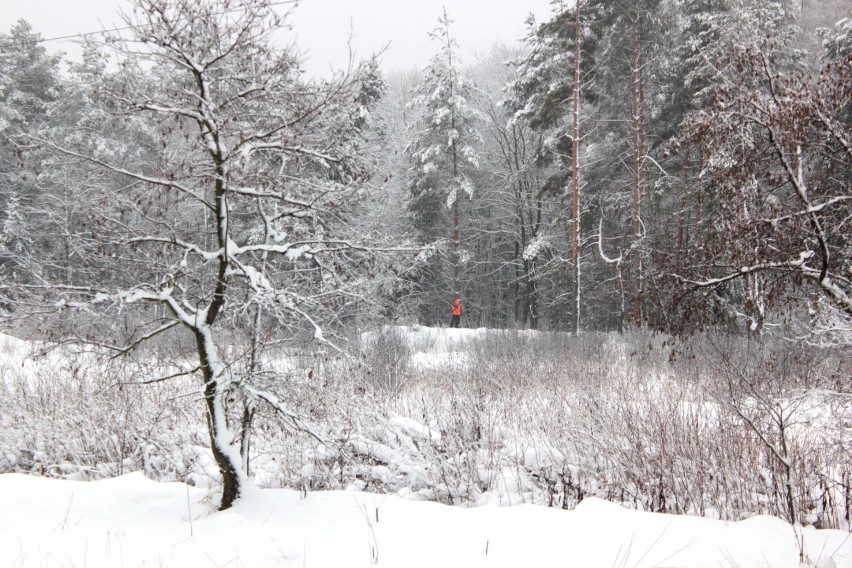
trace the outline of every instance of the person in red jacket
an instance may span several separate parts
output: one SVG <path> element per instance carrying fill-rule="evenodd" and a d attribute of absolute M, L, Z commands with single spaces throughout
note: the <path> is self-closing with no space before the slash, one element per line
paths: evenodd
<path fill-rule="evenodd" d="M 450 325 L 451 329 L 452 327 L 458 328 L 460 323 L 460 318 L 462 314 L 462 305 L 460 297 L 457 296 L 453 302 L 451 308 L 451 312 L 452 316 Z"/>

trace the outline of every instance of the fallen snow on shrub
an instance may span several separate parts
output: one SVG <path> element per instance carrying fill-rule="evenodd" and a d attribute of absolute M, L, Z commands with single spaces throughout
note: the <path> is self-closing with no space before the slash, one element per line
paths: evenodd
<path fill-rule="evenodd" d="M 779 461 L 730 408 L 721 374 L 698 355 L 671 359 L 663 337 L 646 334 L 571 334 L 439 328 L 391 327 L 361 335 L 357 360 L 293 351 L 271 351 L 266 362 L 268 388 L 319 431 L 326 443 L 296 431 L 267 410 L 258 413 L 250 457 L 252 488 L 238 506 L 224 513 L 212 512 L 222 486 L 209 450 L 195 376 L 146 386 L 139 382 L 173 372 L 171 365 L 192 365 L 154 351 L 142 353 L 142 363 L 93 356 L 63 346 L 31 358 L 33 345 L 0 335 L 0 472 L 0 522 L 0 566 L 365 566 L 375 561 L 379 566 L 799 566 L 852 568 L 850 534 L 816 529 L 848 528 L 850 404 L 837 389 L 792 390 L 792 399 L 772 398 L 795 412 L 789 432 L 797 520 L 809 526 L 796 533 L 785 517 L 784 481 Z M 795 372 L 820 378 L 819 386 L 847 376 L 844 358 L 834 355 Z M 11 473 L 39 474 L 65 481 L 20 477 Z M 777 435 L 762 415 L 758 416 L 769 437 Z"/>

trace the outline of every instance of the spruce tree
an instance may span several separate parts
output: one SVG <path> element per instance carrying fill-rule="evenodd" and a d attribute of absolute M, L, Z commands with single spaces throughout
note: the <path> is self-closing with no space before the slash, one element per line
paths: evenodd
<path fill-rule="evenodd" d="M 475 147 L 481 140 L 476 127 L 479 114 L 468 104 L 470 89 L 461 70 L 456 41 L 451 34 L 451 22 L 445 10 L 439 21 L 439 25 L 430 35 L 440 46 L 425 71 L 424 78 L 416 90 L 416 96 L 410 104 L 420 109 L 422 114 L 415 126 L 416 131 L 414 140 L 407 149 L 411 161 L 410 176 L 411 207 L 417 227 L 426 241 L 436 241 L 449 231 L 450 293 L 461 294 L 460 273 L 461 255 L 460 230 L 462 211 L 461 199 L 465 196 L 472 199 L 474 188 L 469 174 L 479 166 L 479 160 Z M 440 272 L 440 264 L 433 264 L 433 285 L 436 289 L 447 284 Z M 432 299 L 438 303 L 440 296 Z"/>

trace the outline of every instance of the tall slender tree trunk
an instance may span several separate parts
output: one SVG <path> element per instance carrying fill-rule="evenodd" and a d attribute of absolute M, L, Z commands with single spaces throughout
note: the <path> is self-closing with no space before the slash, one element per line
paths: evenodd
<path fill-rule="evenodd" d="M 251 432 L 256 408 L 254 400 L 248 399 L 244 403 L 243 413 L 241 421 L 240 450 L 243 471 L 247 477 L 250 475 Z"/>
<path fill-rule="evenodd" d="M 644 279 L 643 268 L 641 211 L 642 189 L 642 176 L 643 149 L 644 145 L 642 133 L 641 106 L 641 76 L 639 50 L 639 27 L 640 9 L 638 0 L 634 2 L 635 11 L 632 19 L 631 32 L 631 71 L 632 117 L 633 175 L 633 204 L 632 221 L 636 274 L 636 284 L 637 290 L 634 309 L 634 319 L 640 327 L 644 326 L 645 315 L 644 310 Z"/>
<path fill-rule="evenodd" d="M 692 223 L 692 233 L 689 239 L 694 243 L 698 243 L 702 237 L 701 232 L 702 228 L 703 202 L 703 198 L 700 173 L 704 170 L 704 151 L 701 147 L 697 147 L 698 157 L 698 163 L 695 171 L 700 174 L 694 177 L 693 186 L 694 184 L 694 195 L 693 212 L 694 220 Z"/>
<path fill-rule="evenodd" d="M 524 321 L 526 306 L 526 299 L 521 292 L 521 281 L 525 276 L 527 272 L 527 261 L 522 258 L 522 248 L 519 241 L 515 239 L 514 244 L 513 258 L 514 264 L 514 281 L 512 285 L 514 296 L 514 301 L 513 316 L 515 322 Z"/>
<path fill-rule="evenodd" d="M 459 265 L 460 261 L 459 252 L 459 219 L 460 215 L 459 208 L 459 203 L 461 196 L 459 191 L 458 174 L 458 158 L 456 141 L 454 137 L 451 144 L 452 170 L 452 181 L 455 193 L 455 199 L 453 204 L 452 223 L 452 248 L 453 246 L 452 259 L 453 281 L 452 286 L 454 295 L 460 295 L 461 293 L 459 282 Z M 452 101 L 451 108 L 451 129 L 455 132 L 456 128 L 455 105 L 455 77 L 453 76 L 452 49 L 450 48 L 451 40 L 449 33 L 449 24 L 447 24 L 448 62 L 448 68 L 450 72 L 450 101 Z M 444 6 L 444 21 L 449 22 L 446 10 Z"/>
<path fill-rule="evenodd" d="M 453 294 L 461 294 L 459 282 L 459 269 L 460 257 L 459 250 L 460 246 L 459 231 L 459 220 L 460 216 L 459 209 L 459 201 L 461 197 L 456 186 L 456 197 L 453 204 L 452 227 L 452 241 L 453 251 L 452 255 L 453 285 Z M 457 159 L 454 142 L 453 147 L 453 183 L 457 186 Z"/>
<path fill-rule="evenodd" d="M 528 244 L 525 217 L 521 198 L 522 194 L 522 189 L 521 182 L 517 182 L 516 187 L 516 201 L 518 209 L 516 221 L 518 224 L 515 243 L 515 281 L 514 285 L 515 291 L 515 321 L 523 321 L 527 326 L 528 324 L 526 315 L 529 301 L 525 285 L 523 292 L 521 290 L 522 282 L 528 282 L 529 276 L 529 260 L 523 256 Z"/>
<path fill-rule="evenodd" d="M 525 269 L 527 308 L 528 325 L 530 329 L 539 329 L 539 310 L 537 278 L 537 258 L 533 257 L 525 265 Z M 530 240 L 534 239 L 538 236 L 540 229 L 542 212 L 540 205 L 529 196 L 532 204 L 533 202 L 533 209 L 530 213 Z M 528 196 L 529 194 L 529 187 L 528 183 L 526 187 Z"/>
<path fill-rule="evenodd" d="M 682 188 L 680 194 L 677 224 L 675 256 L 675 273 L 679 274 L 681 266 L 684 244 L 684 231 L 686 212 L 686 197 L 690 180 L 690 153 L 691 149 L 687 146 L 684 155 L 682 169 Z"/>
<path fill-rule="evenodd" d="M 580 80 L 581 34 L 580 6 L 581 2 L 577 0 L 575 8 L 575 46 L 573 92 L 572 158 L 572 256 L 574 264 L 575 306 L 575 312 L 572 327 L 573 333 L 578 333 L 580 329 L 581 289 L 581 275 L 580 209 L 579 166 L 579 144 Z"/>
<path fill-rule="evenodd" d="M 240 451 L 243 471 L 248 478 L 250 472 L 251 433 L 255 411 L 255 401 L 250 397 L 245 400 L 241 422 L 240 445 Z M 256 308 L 252 331 L 249 366 L 247 372 L 249 379 L 253 380 L 260 368 L 260 356 L 261 340 L 260 336 L 263 317 L 263 311 L 259 304 Z M 266 267 L 266 254 L 263 255 L 262 269 Z"/>

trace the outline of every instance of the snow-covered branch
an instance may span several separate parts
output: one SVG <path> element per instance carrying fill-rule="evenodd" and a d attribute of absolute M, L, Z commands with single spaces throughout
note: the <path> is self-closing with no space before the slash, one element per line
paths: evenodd
<path fill-rule="evenodd" d="M 745 275 L 758 272 L 779 269 L 803 269 L 806 262 L 814 256 L 813 251 L 803 251 L 796 260 L 758 263 L 753 265 L 740 267 L 740 269 L 720 277 L 701 280 L 688 279 L 676 274 L 671 275 L 681 282 L 699 287 L 712 287 L 744 276 Z"/>
<path fill-rule="evenodd" d="M 336 445 L 329 441 L 320 434 L 302 417 L 285 406 L 276 395 L 267 391 L 256 388 L 248 384 L 241 384 L 240 388 L 252 397 L 262 400 L 268 404 L 280 415 L 285 418 L 286 422 L 295 430 L 308 434 L 321 444 L 331 447 Z"/>
<path fill-rule="evenodd" d="M 166 188 L 173 188 L 201 203 L 206 207 L 210 209 L 214 208 L 212 204 L 207 201 L 198 193 L 180 183 L 168 178 L 156 177 L 149 176 L 110 164 L 92 156 L 79 153 L 42 138 L 35 136 L 29 136 L 29 138 L 37 142 L 45 145 L 62 154 L 85 160 L 115 173 L 121 174 L 136 180 L 147 183 Z"/>

